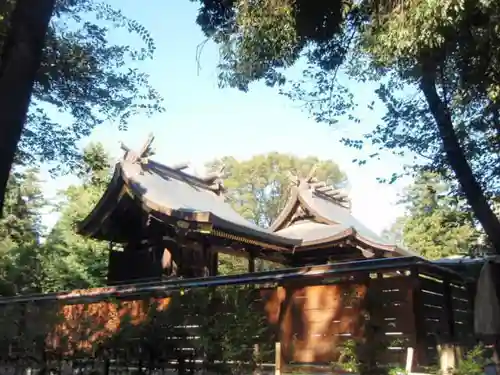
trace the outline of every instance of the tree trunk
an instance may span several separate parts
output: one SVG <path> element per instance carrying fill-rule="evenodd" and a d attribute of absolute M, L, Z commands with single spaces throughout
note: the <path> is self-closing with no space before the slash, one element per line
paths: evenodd
<path fill-rule="evenodd" d="M 500 222 L 491 208 L 482 188 L 475 177 L 463 151 L 455 131 L 449 109 L 438 95 L 436 87 L 435 70 L 435 65 L 428 63 L 423 58 L 422 65 L 422 75 L 420 87 L 425 97 L 438 128 L 444 150 L 446 154 L 448 162 L 454 173 L 469 204 L 493 245 L 496 253 L 500 253 Z"/>
<path fill-rule="evenodd" d="M 2 211 L 5 191 L 11 168 L 26 119 L 35 78 L 40 65 L 45 38 L 51 16 L 54 8 L 55 0 L 17 0 L 16 6 L 11 16 L 11 27 L 4 43 L 0 63 L 0 218 Z"/>

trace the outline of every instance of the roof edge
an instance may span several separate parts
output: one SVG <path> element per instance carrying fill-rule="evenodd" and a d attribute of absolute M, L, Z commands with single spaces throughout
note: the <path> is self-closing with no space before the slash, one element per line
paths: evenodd
<path fill-rule="evenodd" d="M 106 191 L 89 215 L 79 224 L 78 233 L 90 237 L 99 229 L 98 224 L 102 223 L 112 212 L 116 206 L 115 201 L 121 199 L 125 194 L 137 200 L 144 210 L 152 214 L 163 215 L 168 216 L 176 220 L 190 222 L 206 224 L 211 224 L 218 229 L 223 230 L 228 230 L 235 233 L 240 233 L 241 231 L 238 225 L 221 218 L 211 212 L 205 211 L 199 211 L 187 212 L 174 209 L 170 207 L 159 205 L 149 199 L 142 194 L 135 185 L 130 177 L 126 175 L 121 162 L 118 162 L 115 167 L 115 171 L 112 179 Z M 246 228 L 251 236 L 269 244 L 279 245 L 291 249 L 300 244 L 300 240 L 293 239 L 277 235 L 264 229 L 261 231 L 250 228 Z M 113 200 L 113 206 L 108 204 L 109 200 Z"/>
<path fill-rule="evenodd" d="M 260 238 L 262 242 L 267 242 L 272 245 L 277 245 L 285 247 L 292 249 L 301 244 L 301 240 L 287 237 L 281 236 L 272 232 L 260 231 L 250 228 L 246 228 L 247 231 L 255 236 Z M 224 224 L 226 230 L 234 231 L 236 233 L 240 233 L 238 225 L 221 218 L 215 215 L 211 215 L 213 219 L 211 221 L 216 228 L 221 228 L 220 224 Z"/>
<path fill-rule="evenodd" d="M 277 218 L 272 223 L 269 228 L 273 233 L 283 228 L 283 226 L 290 218 L 298 201 L 298 195 L 299 195 L 297 187 L 293 186 L 291 190 L 291 194 L 284 207 L 281 211 Z"/>
<path fill-rule="evenodd" d="M 342 223 L 336 222 L 329 219 L 319 213 L 317 209 L 313 208 L 312 206 L 307 203 L 306 199 L 302 198 L 302 194 L 302 193 L 305 190 L 298 192 L 298 199 L 301 205 L 307 209 L 315 218 L 318 223 L 329 225 L 342 225 Z"/>
<path fill-rule="evenodd" d="M 105 191 L 97 203 L 84 219 L 76 223 L 76 232 L 82 236 L 91 237 L 97 232 L 98 228 L 96 228 L 94 222 L 98 216 L 100 216 L 99 223 L 100 223 L 111 214 L 116 206 L 116 202 L 119 202 L 126 192 L 125 183 L 119 162 L 116 163 L 113 175 Z M 111 207 L 107 204 L 109 200 L 113 200 L 115 204 Z M 92 224 L 94 224 L 94 228 L 92 228 Z"/>
<path fill-rule="evenodd" d="M 355 240 L 374 249 L 392 253 L 398 253 L 402 256 L 413 256 L 425 260 L 425 258 L 410 250 L 404 249 L 394 244 L 394 245 L 379 243 L 359 234 L 354 227 L 349 227 L 343 231 L 334 235 L 320 239 L 301 243 L 296 249 L 296 251 L 307 250 L 304 248 L 320 245 L 324 247 L 332 245 L 336 242 L 350 238 Z"/>

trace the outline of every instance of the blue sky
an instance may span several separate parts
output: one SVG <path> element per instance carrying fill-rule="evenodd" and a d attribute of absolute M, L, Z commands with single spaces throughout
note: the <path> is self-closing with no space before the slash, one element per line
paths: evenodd
<path fill-rule="evenodd" d="M 191 163 L 193 171 L 200 173 L 205 162 L 218 157 L 229 155 L 244 160 L 256 154 L 275 151 L 303 156 L 313 155 L 336 161 L 348 175 L 354 215 L 378 233 L 391 224 L 403 209 L 394 205 L 404 182 L 391 186 L 379 184 L 375 179 L 399 171 L 403 160 L 387 155 L 360 168 L 351 162 L 363 154 L 345 147 L 338 141 L 345 136 L 356 136 L 365 133 L 379 122 L 382 113 L 378 111 L 361 110 L 358 114 L 363 120 L 361 125 L 343 121 L 334 128 L 316 123 L 294 103 L 278 94 L 276 90 L 256 83 L 247 94 L 231 89 L 219 89 L 217 83 L 217 71 L 218 53 L 217 46 L 207 42 L 201 56 L 201 70 L 197 69 L 196 48 L 205 39 L 196 23 L 197 4 L 184 0 L 177 1 L 137 0 L 108 0 L 113 6 L 120 9 L 129 17 L 137 20 L 149 30 L 156 42 L 157 50 L 154 60 L 141 63 L 141 68 L 150 74 L 152 83 L 165 99 L 166 112 L 150 118 L 139 116 L 132 119 L 126 132 L 118 131 L 116 125 L 111 123 L 102 126 L 83 142 L 82 146 L 91 141 L 100 141 L 116 159 L 120 156 L 119 141 L 123 142 L 132 147 L 139 147 L 151 131 L 155 136 L 156 160 L 169 164 L 184 162 Z M 45 193 L 50 197 L 54 197 L 57 191 L 75 180 L 70 175 L 52 181 L 46 176 Z M 362 108 L 374 98 L 373 88 L 368 85 L 351 85 Z M 137 39 L 124 31 L 116 31 L 111 37 L 120 43 L 137 43 Z M 49 215 L 46 219 L 48 226 L 57 219 L 57 215 Z M 362 153 L 371 153 L 371 149 Z"/>

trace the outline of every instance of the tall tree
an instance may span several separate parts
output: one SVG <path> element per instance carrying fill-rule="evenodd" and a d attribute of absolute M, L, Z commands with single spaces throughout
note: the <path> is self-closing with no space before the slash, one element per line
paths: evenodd
<path fill-rule="evenodd" d="M 55 0 L 18 0 L 12 15 L 11 26 L 5 41 L 2 45 L 3 49 L 0 61 L 0 124 L 3 124 L 0 128 L 0 217 L 2 211 L 4 194 L 17 147 L 25 122 L 36 74 L 39 68 L 47 29 L 54 6 Z"/>
<path fill-rule="evenodd" d="M 463 202 L 450 194 L 451 190 L 449 184 L 445 183 L 438 175 L 430 173 L 422 173 L 404 192 L 401 202 L 407 209 L 405 216 L 398 219 L 394 225 L 388 233 L 400 238 L 400 243 L 404 246 L 419 253 L 423 256 L 430 259 L 437 259 L 453 255 L 464 255 L 474 253 L 478 246 L 479 231 L 475 227 L 470 213 L 464 210 Z"/>
<path fill-rule="evenodd" d="M 141 71 L 139 62 L 153 57 L 155 46 L 152 37 L 144 27 L 111 7 L 105 1 L 93 0 L 56 0 L 54 15 L 49 25 L 41 58 L 41 63 L 36 75 L 31 104 L 26 123 L 16 155 L 16 164 L 29 165 L 38 162 L 57 162 L 57 168 L 67 171 L 78 166 L 81 155 L 76 145 L 77 141 L 86 136 L 97 126 L 107 121 L 115 123 L 121 128 L 126 128 L 129 117 L 140 112 L 150 115 L 163 110 L 161 97 L 149 83 L 149 76 Z M 143 42 L 143 46 L 133 47 L 132 43 L 120 44 L 111 43 L 108 38 L 109 30 L 121 28 L 135 35 Z M 0 47 L 4 47 L 4 37 L 10 29 L 9 17 L 16 1 L 6 0 L 0 10 Z M 46 1 L 37 1 L 37 7 Z M 0 142 L 8 140 L 2 136 Z M 63 112 L 64 118 L 57 116 Z M 32 1 L 22 0 L 23 4 Z"/>
<path fill-rule="evenodd" d="M 225 172 L 228 177 L 224 182 L 227 189 L 227 197 L 234 209 L 247 219 L 262 227 L 269 227 L 283 208 L 287 201 L 290 188 L 290 175 L 301 177 L 306 177 L 315 166 L 315 176 L 328 184 L 338 187 L 344 187 L 347 181 L 346 176 L 335 162 L 328 160 L 320 160 L 315 157 L 300 158 L 292 155 L 273 152 L 268 154 L 258 155 L 244 161 L 239 161 L 232 157 L 227 157 L 210 162 L 207 166 L 209 170 L 219 169 L 222 164 L 225 168 Z"/>
<path fill-rule="evenodd" d="M 339 188 L 347 185 L 347 178 L 336 163 L 330 160 L 320 160 L 315 157 L 300 158 L 293 155 L 274 153 L 255 156 L 248 160 L 240 161 L 228 156 L 211 162 L 206 165 L 209 170 L 218 170 L 223 164 L 227 177 L 224 182 L 227 191 L 226 195 L 233 208 L 248 220 L 262 227 L 269 227 L 277 217 L 287 201 L 290 188 L 290 174 L 300 177 L 306 177 L 315 166 L 315 177 Z M 237 273 L 248 272 L 247 263 L 241 260 L 226 256 L 221 256 L 219 269 L 224 273 Z M 262 270 L 273 266 L 264 262 L 260 262 L 256 265 L 258 269 Z"/>
<path fill-rule="evenodd" d="M 0 293 L 5 296 L 23 292 L 31 292 L 40 291 L 42 279 L 40 241 L 44 231 L 41 218 L 41 210 L 46 203 L 42 195 L 38 178 L 38 172 L 35 168 L 13 174 L 9 180 L 4 209 L 4 214 L 0 222 Z"/>
<path fill-rule="evenodd" d="M 256 79 L 265 79 L 269 85 L 284 84 L 283 69 L 291 66 L 303 56 L 309 64 L 302 82 L 295 82 L 287 93 L 294 99 L 306 101 L 307 107 L 318 121 L 334 123 L 339 116 L 349 114 L 356 104 L 348 86 L 342 83 L 342 77 L 363 82 L 373 81 L 378 84 L 377 96 L 388 109 L 382 123 L 363 140 L 345 140 L 348 145 L 360 148 L 366 141 L 399 154 L 409 151 L 420 158 L 415 160 L 414 171 L 431 170 L 448 178 L 450 169 L 459 183 L 460 189 L 496 249 L 500 253 L 500 222 L 489 205 L 491 197 L 500 195 L 499 151 L 500 65 L 500 3 L 495 1 L 455 0 L 433 1 L 339 1 L 316 3 L 300 0 L 216 1 L 202 1 L 198 21 L 206 35 L 220 44 L 222 57 L 220 77 L 223 83 L 244 90 Z"/>
<path fill-rule="evenodd" d="M 110 161 L 101 144 L 91 144 L 85 150 L 82 164 L 78 171 L 80 179 L 80 184 L 71 186 L 62 193 L 62 201 L 55 208 L 62 215 L 48 236 L 44 248 L 43 260 L 44 280 L 43 286 L 45 291 L 55 291 L 102 286 L 105 285 L 109 249 L 105 243 L 82 237 L 75 232 L 75 224 L 86 217 L 90 210 L 95 206 L 105 190 L 110 177 Z"/>

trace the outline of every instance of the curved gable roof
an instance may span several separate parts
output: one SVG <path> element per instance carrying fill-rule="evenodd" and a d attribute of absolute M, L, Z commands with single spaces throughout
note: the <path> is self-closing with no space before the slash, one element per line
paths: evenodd
<path fill-rule="evenodd" d="M 350 205 L 346 203 L 347 199 L 346 195 L 339 190 L 325 188 L 324 184 L 318 184 L 317 180 L 311 179 L 310 181 L 304 180 L 299 181 L 296 186 L 292 186 L 290 197 L 282 211 L 270 228 L 277 234 L 287 237 L 301 239 L 301 247 L 308 247 L 338 241 L 351 237 L 363 244 L 374 248 L 399 254 L 416 256 L 414 252 L 398 247 L 395 243 L 390 243 L 374 232 L 352 215 Z M 319 190 L 316 186 L 320 186 Z"/>
<path fill-rule="evenodd" d="M 222 230 L 226 230 L 273 244 L 290 248 L 300 243 L 300 241 L 285 237 L 251 223 L 239 215 L 224 199 L 223 195 L 213 185 L 209 185 L 202 179 L 153 161 L 139 162 L 125 159 L 117 163 L 113 178 L 107 190 L 95 208 L 79 226 L 79 232 L 85 235 L 92 236 L 98 227 L 118 203 L 121 197 L 126 193 L 135 199 L 139 200 L 146 209 L 172 217 L 176 219 L 210 224 Z"/>

